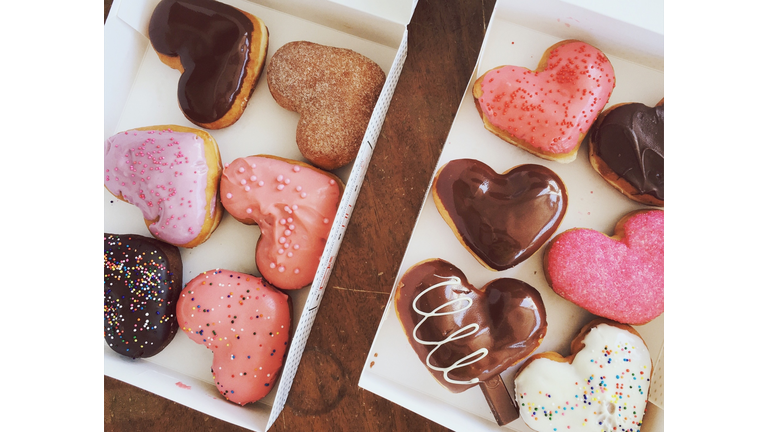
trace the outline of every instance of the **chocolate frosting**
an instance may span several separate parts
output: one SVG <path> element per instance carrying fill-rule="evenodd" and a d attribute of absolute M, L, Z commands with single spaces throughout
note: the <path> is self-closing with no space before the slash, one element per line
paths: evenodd
<path fill-rule="evenodd" d="M 546 333 L 546 315 L 543 302 L 537 290 L 524 282 L 509 278 L 495 279 L 479 291 L 468 282 L 463 272 L 448 262 L 438 259 L 432 259 L 420 263 L 410 268 L 399 281 L 395 297 L 395 305 L 398 317 L 412 347 L 425 364 L 431 351 L 429 362 L 435 368 L 451 368 L 447 375 L 449 379 L 460 381 L 469 381 L 475 379 L 479 382 L 487 381 L 531 354 L 540 344 Z M 436 379 L 451 392 L 461 392 L 477 384 L 477 382 L 466 384 L 449 383 L 441 372 L 427 367 Z M 453 368 L 460 360 L 482 349 L 487 349 L 489 353 L 485 357 L 470 364 Z M 416 335 L 420 340 L 434 344 L 424 344 L 414 339 L 413 329 L 418 326 Z M 463 327 L 477 325 L 478 329 L 473 333 Z M 424 315 L 434 311 L 439 315 L 426 317 Z M 426 291 L 417 301 L 414 309 L 414 300 Z M 430 287 L 447 282 L 444 286 Z M 435 345 L 450 338 L 446 343 Z M 462 333 L 468 336 L 458 338 Z"/>
<path fill-rule="evenodd" d="M 594 133 L 593 139 L 596 144 L 596 153 L 619 177 L 623 178 L 642 194 L 649 194 L 663 201 L 664 197 L 664 104 L 650 108 L 638 102 L 615 107 L 606 115 Z"/>
<path fill-rule="evenodd" d="M 251 40 L 254 29 L 252 21 L 242 12 L 231 6 L 211 0 L 162 0 L 153 13 L 149 25 L 149 35 L 153 48 L 160 54 L 180 58 L 184 71 L 178 84 L 178 99 L 180 107 L 187 117 L 198 123 L 211 123 L 221 118 L 232 106 L 239 92 L 246 74 L 246 67 L 249 57 Z"/>
<path fill-rule="evenodd" d="M 433 190 L 440 213 L 453 228 L 460 241 L 480 260 L 493 270 L 503 270 L 513 267 L 535 253 L 556 231 L 566 212 L 567 196 L 563 182 L 553 171 L 541 165 L 529 164 L 518 166 L 501 175 L 480 161 L 469 159 L 460 159 L 448 162 L 439 172 L 434 182 Z"/>
<path fill-rule="evenodd" d="M 176 303 L 182 288 L 182 269 L 181 258 L 178 248 L 146 236 L 104 234 L 104 338 L 111 349 L 120 354 L 131 358 L 150 357 L 160 352 L 172 339 L 178 328 L 178 324 L 175 315 Z"/>

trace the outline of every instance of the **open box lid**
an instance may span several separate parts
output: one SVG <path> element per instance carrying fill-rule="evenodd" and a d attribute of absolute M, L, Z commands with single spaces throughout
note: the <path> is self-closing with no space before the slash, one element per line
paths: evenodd
<path fill-rule="evenodd" d="M 223 400 L 210 378 L 211 351 L 178 334 L 162 352 L 148 359 L 131 360 L 117 354 L 104 344 L 104 369 L 105 374 L 223 420 L 253 430 L 266 431 L 282 411 L 347 226 L 407 53 L 407 26 L 414 4 L 411 0 L 394 2 L 400 8 L 380 10 L 404 22 L 398 22 L 373 14 L 380 12 L 360 9 L 328 0 L 292 1 L 220 0 L 262 18 L 270 31 L 267 63 L 276 49 L 290 41 L 303 40 L 351 49 L 370 58 L 382 68 L 387 77 L 366 130 L 362 145 L 354 162 L 333 172 L 346 183 L 312 286 L 289 292 L 293 302 L 292 339 L 282 372 L 273 391 L 260 401 L 241 407 Z M 117 132 L 140 126 L 170 124 L 191 125 L 178 108 L 175 92 L 179 74 L 162 63 L 151 47 L 147 35 L 148 22 L 159 0 L 115 0 L 104 28 L 104 82 L 105 88 L 104 139 Z M 279 107 L 272 97 L 262 76 L 241 119 L 230 127 L 210 132 L 219 144 L 222 163 L 253 154 L 269 154 L 296 160 L 303 159 L 295 143 L 295 130 L 299 115 Z M 184 283 L 203 271 L 219 268 L 253 274 L 258 272 L 253 257 L 259 231 L 257 226 L 247 226 L 225 216 L 211 239 L 193 249 L 181 248 Z M 149 234 L 137 208 L 113 198 L 105 189 L 104 232 Z"/>

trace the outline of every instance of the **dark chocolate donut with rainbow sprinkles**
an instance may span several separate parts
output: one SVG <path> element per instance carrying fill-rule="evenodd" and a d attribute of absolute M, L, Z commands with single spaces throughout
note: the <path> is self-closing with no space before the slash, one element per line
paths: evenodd
<path fill-rule="evenodd" d="M 104 339 L 111 349 L 120 354 L 132 358 L 144 358 L 156 355 L 170 343 L 178 328 L 178 324 L 175 315 L 177 301 L 182 288 L 182 262 L 178 248 L 153 238 L 137 235 L 104 234 Z"/>

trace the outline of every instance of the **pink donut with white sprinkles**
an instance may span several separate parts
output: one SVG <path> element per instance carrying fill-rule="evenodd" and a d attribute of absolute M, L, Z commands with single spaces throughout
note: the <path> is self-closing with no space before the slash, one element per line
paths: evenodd
<path fill-rule="evenodd" d="M 257 224 L 261 231 L 256 251 L 256 263 L 262 276 L 276 287 L 283 289 L 299 289 L 312 283 L 344 189 L 341 181 L 334 175 L 300 162 L 276 157 L 259 155 L 236 159 L 225 167 L 220 186 L 224 208 L 237 220 L 246 224 Z"/>

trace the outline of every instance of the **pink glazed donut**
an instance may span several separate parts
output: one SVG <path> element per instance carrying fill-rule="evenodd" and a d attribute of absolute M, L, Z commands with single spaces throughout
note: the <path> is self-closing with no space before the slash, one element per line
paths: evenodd
<path fill-rule="evenodd" d="M 190 281 L 183 289 L 178 302 L 176 312 L 180 329 L 193 341 L 205 346 L 213 352 L 212 372 L 216 387 L 227 400 L 242 405 L 260 400 L 271 391 L 282 366 L 288 348 L 292 314 L 290 297 L 271 286 L 262 279 L 251 275 L 225 270 L 216 269 L 202 273 Z"/>
<path fill-rule="evenodd" d="M 236 220 L 249 225 L 257 224 L 262 232 L 256 250 L 256 263 L 262 276 L 276 287 L 283 289 L 298 289 L 311 284 L 319 264 L 343 191 L 343 186 L 338 177 L 304 163 L 272 156 L 260 155 L 236 159 L 225 168 L 221 181 L 221 193 L 223 206 Z"/>
<path fill-rule="evenodd" d="M 608 101 L 616 82 L 613 68 L 607 57 L 597 48 L 578 40 L 564 40 L 546 49 L 536 70 L 515 66 L 501 66 L 490 70 L 477 79 L 473 86 L 473 96 L 478 110 L 487 129 L 506 141 L 542 158 L 565 163 L 575 160 L 578 149 L 584 137 Z"/>
<path fill-rule="evenodd" d="M 213 137 L 205 131 L 176 125 L 165 125 L 137 128 L 113 135 L 104 142 L 104 184 L 107 190 L 119 199 L 134 205 L 140 209 L 148 229 L 155 238 L 180 247 L 192 248 L 206 241 L 217 227 L 223 214 L 218 194 L 219 184 L 222 168 L 218 146 Z"/>

